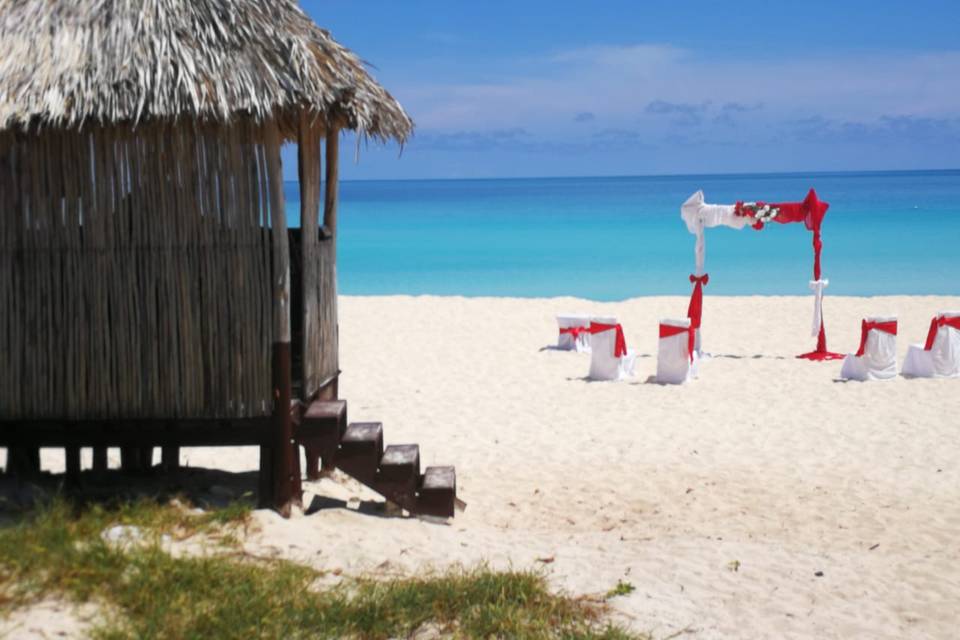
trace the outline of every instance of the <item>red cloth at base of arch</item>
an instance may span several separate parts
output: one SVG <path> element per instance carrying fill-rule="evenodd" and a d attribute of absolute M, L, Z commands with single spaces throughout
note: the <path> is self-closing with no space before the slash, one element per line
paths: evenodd
<path fill-rule="evenodd" d="M 690 275 L 689 279 L 694 285 L 688 309 L 688 317 L 691 322 L 691 328 L 697 329 L 701 326 L 703 295 L 703 287 L 707 285 L 709 281 L 709 274 L 703 274 L 702 276 Z"/>

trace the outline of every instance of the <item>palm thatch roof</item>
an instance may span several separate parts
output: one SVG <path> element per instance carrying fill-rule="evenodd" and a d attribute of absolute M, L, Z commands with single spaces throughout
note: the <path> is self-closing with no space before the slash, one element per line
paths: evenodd
<path fill-rule="evenodd" d="M 392 138 L 404 142 L 414 125 L 399 103 L 370 76 L 359 58 L 311 21 L 293 0 L 0 0 L 0 130 L 41 126 L 76 128 L 86 123 L 133 124 L 154 120 L 183 118 L 226 123 L 237 117 L 282 118 L 304 108 L 318 112 L 323 118 L 381 140 Z"/>

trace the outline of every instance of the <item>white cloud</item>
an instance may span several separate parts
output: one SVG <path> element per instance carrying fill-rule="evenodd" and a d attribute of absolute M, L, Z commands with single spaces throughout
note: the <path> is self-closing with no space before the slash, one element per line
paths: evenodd
<path fill-rule="evenodd" d="M 571 113 L 590 112 L 607 126 L 625 126 L 654 130 L 664 124 L 652 114 L 644 114 L 645 106 L 656 101 L 678 104 L 763 104 L 763 109 L 751 113 L 750 122 L 755 128 L 812 115 L 851 120 L 871 120 L 890 114 L 930 117 L 953 117 L 960 113 L 960 52 L 922 53 L 863 53 L 842 56 L 806 56 L 802 49 L 767 52 L 724 50 L 714 56 L 660 44 L 636 44 L 623 46 L 595 46 L 550 53 L 523 61 L 490 59 L 487 75 L 504 79 L 498 82 L 445 85 L 426 84 L 394 88 L 422 130 L 490 130 L 520 127 L 545 135 L 571 130 Z"/>

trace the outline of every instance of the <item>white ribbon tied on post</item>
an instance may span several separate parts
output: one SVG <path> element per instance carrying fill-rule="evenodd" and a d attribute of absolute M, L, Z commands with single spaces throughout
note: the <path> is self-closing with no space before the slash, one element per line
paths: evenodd
<path fill-rule="evenodd" d="M 815 302 L 812 327 L 812 336 L 817 337 L 821 328 L 822 316 L 822 304 L 823 292 L 830 282 L 827 278 L 815 281 L 810 281 L 809 286 L 815 296 Z"/>
<path fill-rule="evenodd" d="M 752 218 L 735 215 L 735 205 L 718 205 L 705 203 L 702 190 L 698 190 L 687 199 L 681 207 L 681 215 L 690 233 L 696 235 L 695 252 L 695 272 L 698 276 L 703 275 L 705 266 L 705 228 L 724 226 L 736 229 L 740 229 L 752 222 Z"/>

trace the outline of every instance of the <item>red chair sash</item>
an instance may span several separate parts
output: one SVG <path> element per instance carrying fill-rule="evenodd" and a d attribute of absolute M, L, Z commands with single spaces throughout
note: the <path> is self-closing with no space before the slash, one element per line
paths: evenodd
<path fill-rule="evenodd" d="M 897 321 L 881 322 L 871 322 L 863 319 L 861 330 L 861 341 L 856 356 L 860 357 L 864 355 L 868 335 L 871 330 L 878 330 L 893 335 L 897 335 Z"/>
<path fill-rule="evenodd" d="M 596 334 L 615 329 L 616 333 L 614 355 L 619 358 L 627 354 L 627 346 L 621 324 L 614 325 L 591 322 L 589 329 L 590 334 Z"/>
<path fill-rule="evenodd" d="M 665 324 L 659 324 L 659 336 L 661 339 L 678 335 L 684 332 L 688 334 L 687 348 L 689 360 L 692 364 L 693 359 L 695 340 L 695 330 L 693 326 L 687 327 L 681 327 Z"/>
<path fill-rule="evenodd" d="M 941 316 L 932 318 L 924 349 L 927 351 L 931 351 L 937 334 L 940 327 L 948 326 L 960 330 L 960 317 L 945 317 Z"/>
<path fill-rule="evenodd" d="M 688 308 L 688 318 L 690 319 L 692 329 L 698 329 L 701 325 L 703 296 L 703 287 L 707 285 L 709 281 L 709 275 L 705 274 L 701 276 L 689 275 L 690 282 L 694 284 L 694 287 Z"/>
<path fill-rule="evenodd" d="M 589 333 L 589 328 L 585 326 L 575 326 L 577 327 L 560 328 L 559 332 L 561 335 L 566 334 L 570 334 L 573 340 L 576 341 L 581 333 Z"/>

